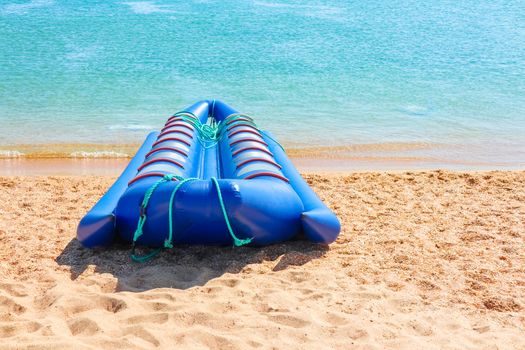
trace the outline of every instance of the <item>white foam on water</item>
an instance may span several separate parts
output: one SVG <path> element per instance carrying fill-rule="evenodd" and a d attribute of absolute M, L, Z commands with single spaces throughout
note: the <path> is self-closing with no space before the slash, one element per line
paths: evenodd
<path fill-rule="evenodd" d="M 286 4 L 282 3 L 270 2 L 254 1 L 254 4 L 259 6 L 275 8 L 285 8 L 296 7 L 297 5 Z"/>
<path fill-rule="evenodd" d="M 66 59 L 72 61 L 82 61 L 90 59 L 96 56 L 97 55 L 97 51 L 99 51 L 99 47 L 95 46 L 88 47 L 84 47 L 72 46 L 70 50 L 65 56 Z"/>
<path fill-rule="evenodd" d="M 430 111 L 431 110 L 427 107 L 423 106 L 414 104 L 411 104 L 403 106 L 397 110 L 400 112 L 408 115 L 415 116 L 423 116 L 427 115 Z"/>
<path fill-rule="evenodd" d="M 134 13 L 139 14 L 165 13 L 174 13 L 177 11 L 172 10 L 172 5 L 159 5 L 152 1 L 139 1 L 137 2 L 127 2 L 121 3 L 129 6 Z"/>
<path fill-rule="evenodd" d="M 91 152 L 81 151 L 71 152 L 70 156 L 74 158 L 127 158 L 131 157 L 127 154 L 113 151 L 97 151 Z"/>
<path fill-rule="evenodd" d="M 26 3 L 17 3 L 7 4 L 1 7 L 1 12 L 9 14 L 23 14 L 27 13 L 31 9 L 50 6 L 54 4 L 54 0 L 33 0 Z"/>
<path fill-rule="evenodd" d="M 292 12 L 298 15 L 309 17 L 314 17 L 326 19 L 337 19 L 337 16 L 342 13 L 342 9 L 337 7 L 324 5 L 311 5 L 291 4 L 275 2 L 255 1 L 254 0 L 254 4 L 258 6 L 276 9 L 282 9 L 297 10 Z"/>
<path fill-rule="evenodd" d="M 153 130 L 156 128 L 155 127 L 151 125 L 139 124 L 115 124 L 117 125 L 113 125 L 109 126 L 109 130 L 125 130 L 136 131 L 149 130 Z"/>
<path fill-rule="evenodd" d="M 306 10 L 303 14 L 308 17 L 312 17 L 321 19 L 338 20 L 343 20 L 345 19 L 341 17 L 343 11 L 340 8 L 325 6 L 313 9 Z"/>
<path fill-rule="evenodd" d="M 12 150 L 0 150 L 0 158 L 18 158 L 24 156 L 24 153 L 18 151 Z"/>
<path fill-rule="evenodd" d="M 280 8 L 301 9 L 306 10 L 337 11 L 341 9 L 333 6 L 323 5 L 291 4 L 275 2 L 255 1 L 254 0 L 254 4 L 259 6 L 273 8 Z"/>

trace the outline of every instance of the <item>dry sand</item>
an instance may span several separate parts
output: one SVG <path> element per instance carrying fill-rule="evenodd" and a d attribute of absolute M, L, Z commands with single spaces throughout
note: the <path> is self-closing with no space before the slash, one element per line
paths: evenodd
<path fill-rule="evenodd" d="M 91 348 L 206 348 L 237 349 L 256 348 L 317 349 L 328 348 L 351 349 L 525 349 L 525 172 L 454 173 L 440 171 L 409 173 L 365 173 L 350 175 L 306 175 L 307 180 L 341 218 L 343 230 L 338 240 L 328 248 L 303 242 L 294 242 L 263 248 L 235 248 L 177 247 L 146 264 L 130 263 L 127 246 L 94 251 L 83 249 L 74 238 L 77 222 L 113 182 L 113 177 L 0 177 L 0 348 L 70 349 Z"/>

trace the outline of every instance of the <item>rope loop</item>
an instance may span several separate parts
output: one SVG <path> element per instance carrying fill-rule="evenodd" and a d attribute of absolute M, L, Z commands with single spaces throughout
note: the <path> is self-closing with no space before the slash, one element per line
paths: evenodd
<path fill-rule="evenodd" d="M 202 146 L 206 149 L 213 147 L 219 142 L 220 142 L 226 133 L 224 131 L 227 126 L 231 126 L 239 122 L 247 123 L 257 128 L 255 123 L 252 118 L 247 115 L 238 113 L 232 114 L 227 117 L 222 121 L 218 123 L 212 122 L 212 124 L 204 123 L 206 124 L 201 123 L 199 119 L 192 112 L 182 111 L 173 115 L 174 117 L 178 117 L 194 126 L 197 131 L 197 137 Z M 211 116 L 213 119 L 213 112 L 214 108 L 213 106 Z M 244 120 L 234 121 L 240 118 Z M 226 124 L 232 120 L 234 120 L 228 125 Z M 244 119 L 249 118 L 248 122 Z"/>
<path fill-rule="evenodd" d="M 253 237 L 251 238 L 243 239 L 239 239 L 235 234 L 232 228 L 224 202 L 221 191 L 218 181 L 215 177 L 210 178 L 214 184 L 216 188 L 219 201 L 221 210 L 227 226 L 229 233 L 233 240 L 234 246 L 238 247 L 251 243 Z"/>
<path fill-rule="evenodd" d="M 173 215 L 176 194 L 183 185 L 189 182 L 199 180 L 198 178 L 184 178 L 180 176 L 172 174 L 166 174 L 165 176 L 153 184 L 146 192 L 140 207 L 140 213 L 137 228 L 134 234 L 131 252 L 131 259 L 136 262 L 144 263 L 150 260 L 158 254 L 163 249 L 169 249 L 173 248 L 173 232 L 174 228 Z M 171 181 L 178 180 L 177 184 L 171 193 L 168 208 L 169 229 L 168 236 L 165 240 L 162 248 L 158 248 L 147 254 L 140 256 L 135 253 L 137 240 L 143 235 L 143 228 L 147 219 L 146 211 L 150 200 L 154 192 L 162 183 Z M 222 194 L 217 178 L 212 177 L 211 180 L 216 189 L 220 207 L 222 213 L 229 233 L 232 238 L 234 246 L 239 247 L 251 243 L 253 238 L 240 239 L 235 235 L 228 215 Z"/>

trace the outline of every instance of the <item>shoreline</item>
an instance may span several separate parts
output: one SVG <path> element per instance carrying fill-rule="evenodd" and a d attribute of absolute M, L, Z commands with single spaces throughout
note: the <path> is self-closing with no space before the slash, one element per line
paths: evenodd
<path fill-rule="evenodd" d="M 326 158 L 290 157 L 299 172 L 308 173 L 316 173 L 339 174 L 369 172 L 395 172 L 443 170 L 465 172 L 500 171 L 525 171 L 525 164 L 514 165 L 468 162 L 450 161 L 435 159 L 407 159 L 391 157 L 359 157 L 338 159 L 334 158 Z M 117 176 L 122 172 L 129 162 L 131 158 L 21 158 L 0 158 L 0 176 L 81 176 L 92 175 Z"/>
<path fill-rule="evenodd" d="M 103 143 L 44 143 L 42 144 L 22 144 L 0 145 L 0 159 L 21 158 L 39 159 L 45 158 L 131 158 L 136 152 L 142 143 L 123 143 L 119 144 Z M 451 146 L 445 144 L 416 142 L 406 142 L 365 143 L 359 144 L 335 145 L 330 146 L 324 145 L 305 146 L 292 143 L 285 143 L 283 144 L 289 156 L 298 158 L 311 157 L 345 158 L 356 154 L 383 153 L 385 154 L 395 152 L 402 153 L 445 148 Z"/>
<path fill-rule="evenodd" d="M 525 170 L 525 152 L 516 147 L 511 154 L 498 149 L 489 154 L 473 146 L 472 151 L 465 145 L 460 145 L 412 142 L 396 143 L 352 144 L 342 146 L 326 146 L 304 147 L 284 145 L 286 152 L 299 171 L 335 173 L 377 171 L 410 171 L 442 169 L 456 171 Z M 0 145 L 0 175 L 115 175 L 121 172 L 140 146 L 138 143 L 118 144 L 56 144 L 17 145 Z"/>

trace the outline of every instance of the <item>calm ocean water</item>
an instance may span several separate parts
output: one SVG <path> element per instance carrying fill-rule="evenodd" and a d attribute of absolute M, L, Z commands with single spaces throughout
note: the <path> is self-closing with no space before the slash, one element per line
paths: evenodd
<path fill-rule="evenodd" d="M 439 146 L 413 150 L 410 154 L 485 162 L 515 163 L 525 161 L 525 6 L 523 1 L 349 1 L 345 0 L 317 1 L 119 1 L 56 0 L 0 1 L 0 145 L 15 151 L 18 144 L 85 143 L 123 144 L 140 142 L 149 130 L 158 129 L 168 115 L 199 99 L 218 98 L 255 117 L 259 125 L 274 132 L 286 146 L 334 146 L 364 144 L 386 144 L 382 152 L 389 152 L 388 144 L 430 144 Z"/>

